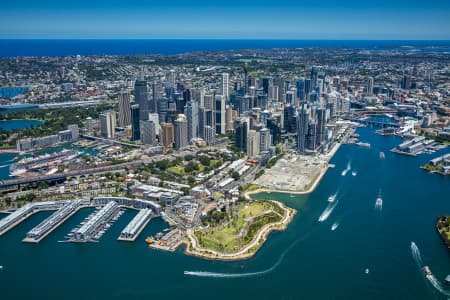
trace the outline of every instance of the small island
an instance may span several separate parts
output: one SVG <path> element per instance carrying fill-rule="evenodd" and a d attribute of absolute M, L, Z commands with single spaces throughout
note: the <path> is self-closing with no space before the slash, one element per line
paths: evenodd
<path fill-rule="evenodd" d="M 437 225 L 437 229 L 446 246 L 450 249 L 450 216 L 441 216 L 438 218 Z"/>
<path fill-rule="evenodd" d="M 256 201 L 246 201 L 237 204 L 225 212 L 214 210 L 209 212 L 203 219 L 203 227 L 194 229 L 187 230 L 187 244 L 186 253 L 192 255 L 210 259 L 225 260 L 237 260 L 249 258 L 254 255 L 264 242 L 269 234 L 274 230 L 284 230 L 291 221 L 297 210 L 287 207 L 279 202 L 268 200 L 260 200 Z"/>

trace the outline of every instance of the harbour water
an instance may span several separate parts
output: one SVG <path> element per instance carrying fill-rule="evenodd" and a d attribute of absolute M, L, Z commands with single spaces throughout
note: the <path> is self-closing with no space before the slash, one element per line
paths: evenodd
<path fill-rule="evenodd" d="M 442 214 L 450 214 L 450 178 L 427 173 L 419 168 L 421 164 L 442 153 L 412 157 L 392 153 L 388 150 L 402 141 L 398 137 L 376 135 L 373 128 L 359 128 L 361 139 L 371 144 L 371 148 L 363 148 L 352 145 L 343 145 L 331 162 L 336 167 L 329 170 L 315 191 L 311 195 L 293 197 L 288 194 L 260 194 L 254 197 L 275 199 L 297 209 L 298 213 L 286 231 L 272 233 L 255 257 L 240 262 L 217 262 L 186 256 L 180 249 L 173 254 L 148 248 L 144 241 L 145 237 L 160 231 L 167 225 L 159 219 L 153 219 L 134 244 L 116 241 L 120 232 L 136 213 L 129 210 L 109 229 L 98 243 L 57 243 L 89 213 L 89 209 L 83 209 L 59 227 L 38 245 L 21 243 L 27 231 L 44 219 L 50 213 L 40 213 L 30 218 L 0 238 L 0 299 L 147 299 L 156 298 L 175 299 L 185 298 L 209 299 L 447 299 L 424 275 L 417 264 L 417 250 L 420 251 L 422 263 L 428 265 L 439 282 L 450 272 L 450 254 L 441 241 L 435 229 L 436 217 Z M 337 193 L 333 208 L 322 222 L 317 221 L 329 205 L 328 196 Z M 357 170 L 356 177 L 349 172 L 344 176 L 340 175 L 350 162 L 352 171 Z M 383 200 L 382 210 L 375 210 L 374 205 L 380 195 Z M 380 160 L 380 151 L 385 152 L 385 158 Z M 412 251 L 412 240 L 418 248 Z M 332 230 L 333 224 L 339 224 Z"/>
<path fill-rule="evenodd" d="M 39 120 L 27 120 L 23 119 L 25 120 L 14 120 L 0 121 L 0 128 L 7 131 L 10 131 L 18 129 L 22 129 L 39 126 L 43 124 L 43 121 Z"/>

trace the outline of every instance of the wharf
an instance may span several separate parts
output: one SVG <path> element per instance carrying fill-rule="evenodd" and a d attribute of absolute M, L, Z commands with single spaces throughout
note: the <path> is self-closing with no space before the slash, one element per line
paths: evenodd
<path fill-rule="evenodd" d="M 70 213 L 65 216 L 60 220 L 54 224 L 42 235 L 38 238 L 26 237 L 22 240 L 22 242 L 31 243 L 38 243 L 42 240 L 57 228 L 63 223 L 76 213 L 81 209 L 84 208 L 89 207 L 89 205 L 80 205 L 74 210 Z M 44 222 L 47 221 L 46 219 Z"/>
<path fill-rule="evenodd" d="M 121 241 L 134 242 L 136 239 L 141 233 L 150 221 L 152 219 L 152 215 L 151 211 L 149 215 L 145 215 L 144 214 L 143 219 L 139 220 L 140 218 L 139 214 L 134 217 L 133 219 L 122 232 L 117 240 Z M 135 223 L 136 223 L 137 229 L 135 233 L 129 234 L 125 233 L 129 225 Z"/>
<path fill-rule="evenodd" d="M 46 211 L 53 211 L 58 209 L 48 208 L 41 208 L 39 209 L 35 209 L 32 211 L 14 221 L 15 222 L 11 224 L 7 227 L 2 230 L 0 230 L 0 236 L 1 236 L 6 233 L 13 228 L 18 225 L 29 217 L 35 214 L 36 213 Z"/>

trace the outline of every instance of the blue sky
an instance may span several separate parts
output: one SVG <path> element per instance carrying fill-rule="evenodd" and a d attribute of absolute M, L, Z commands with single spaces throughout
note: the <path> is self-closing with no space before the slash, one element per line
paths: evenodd
<path fill-rule="evenodd" d="M 70 1 L 40 0 L 0 0 L 0 38 L 250 38 L 315 39 L 450 39 L 450 0 L 393 0 L 351 1 L 321 0 L 258 0 L 186 1 L 175 0 L 161 1 L 145 0 L 74 0 Z"/>

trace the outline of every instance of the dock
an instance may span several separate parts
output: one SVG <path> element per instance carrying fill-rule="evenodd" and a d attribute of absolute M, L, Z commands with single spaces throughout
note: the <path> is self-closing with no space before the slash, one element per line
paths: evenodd
<path fill-rule="evenodd" d="M 69 240 L 75 242 L 86 242 L 91 241 L 97 232 L 110 221 L 119 210 L 119 206 L 116 202 L 112 201 L 107 203 L 104 207 L 99 210 L 83 225 L 79 228 L 74 231 L 74 236 Z"/>
<path fill-rule="evenodd" d="M 76 200 L 68 202 L 58 210 L 27 233 L 26 237 L 21 241 L 31 243 L 38 243 L 53 231 L 57 228 L 64 222 L 73 215 L 81 208 L 89 206 L 90 202 L 89 200 Z"/>
<path fill-rule="evenodd" d="M 0 220 L 0 236 L 6 233 L 13 228 L 32 215 L 40 211 L 57 210 L 68 202 L 66 201 L 48 201 L 44 202 L 31 203 L 26 205 L 18 209 Z"/>
<path fill-rule="evenodd" d="M 147 208 L 140 210 L 139 212 L 131 221 L 125 228 L 121 233 L 118 239 L 119 240 L 124 241 L 128 241 L 132 242 L 136 240 L 136 239 L 140 234 L 146 226 L 151 219 L 153 215 L 152 214 L 152 210 L 151 210 Z"/>

